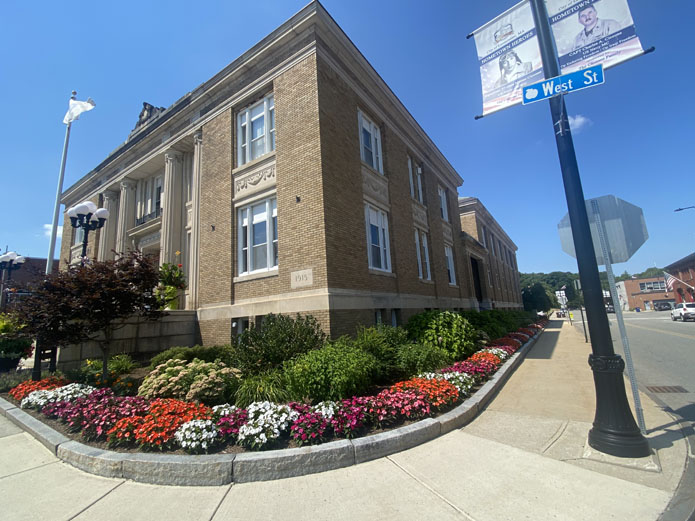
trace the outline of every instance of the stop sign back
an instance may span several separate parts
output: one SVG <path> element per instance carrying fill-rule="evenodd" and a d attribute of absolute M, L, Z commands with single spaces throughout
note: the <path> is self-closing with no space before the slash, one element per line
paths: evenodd
<path fill-rule="evenodd" d="M 601 265 L 607 265 L 602 255 L 597 225 L 597 220 L 591 203 L 595 200 L 598 204 L 599 211 L 606 235 L 611 263 L 627 262 L 648 238 L 648 234 L 642 209 L 613 195 L 608 195 L 585 201 L 597 263 Z M 568 213 L 563 218 L 557 225 L 563 251 L 576 258 L 576 255 Z"/>

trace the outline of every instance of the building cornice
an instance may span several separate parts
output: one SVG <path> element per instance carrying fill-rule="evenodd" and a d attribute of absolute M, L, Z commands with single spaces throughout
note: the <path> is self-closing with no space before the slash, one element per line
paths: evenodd
<path fill-rule="evenodd" d="M 428 154 L 415 143 L 385 111 L 380 109 L 371 99 L 376 97 L 388 102 L 389 108 L 394 108 L 402 119 L 414 129 L 417 135 L 435 155 L 438 163 L 428 165 L 456 189 L 464 181 L 380 76 L 319 2 L 314 0 L 275 30 L 211 78 L 179 99 L 115 150 L 95 168 L 63 192 L 61 200 L 66 205 L 100 192 L 130 175 L 158 155 L 173 147 L 182 140 L 190 137 L 206 123 L 225 111 L 244 102 L 246 98 L 271 85 L 274 79 L 298 62 L 317 52 L 317 34 L 340 44 L 340 50 L 354 61 L 354 66 L 369 78 L 372 84 L 355 90 L 362 99 L 369 100 L 370 108 L 375 110 L 403 141 L 426 161 Z M 301 44 L 303 38 L 307 43 L 260 76 L 216 103 L 215 98 L 251 68 L 286 52 L 288 44 Z M 340 64 L 331 63 L 332 67 L 341 72 Z M 328 54 L 322 51 L 322 58 Z"/>

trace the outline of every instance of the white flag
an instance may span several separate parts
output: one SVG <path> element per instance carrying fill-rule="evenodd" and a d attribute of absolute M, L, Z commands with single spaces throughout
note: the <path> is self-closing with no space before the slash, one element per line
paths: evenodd
<path fill-rule="evenodd" d="M 70 99 L 69 104 L 69 109 L 66 114 L 63 121 L 64 124 L 68 124 L 75 120 L 79 119 L 79 115 L 84 112 L 91 110 L 95 107 L 95 102 L 90 98 L 86 101 L 78 101 L 74 99 Z"/>

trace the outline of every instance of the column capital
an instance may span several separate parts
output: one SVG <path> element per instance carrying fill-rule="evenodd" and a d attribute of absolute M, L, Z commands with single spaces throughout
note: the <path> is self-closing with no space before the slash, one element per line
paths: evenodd
<path fill-rule="evenodd" d="M 164 154 L 165 162 L 180 161 L 182 160 L 183 154 L 182 152 L 175 149 L 168 149 Z"/>
<path fill-rule="evenodd" d="M 199 145 L 202 143 L 203 139 L 203 134 L 202 129 L 198 129 L 193 135 L 194 141 L 194 145 Z"/>
<path fill-rule="evenodd" d="M 125 190 L 134 189 L 136 186 L 136 181 L 131 179 L 122 179 L 120 183 L 121 191 Z"/>
<path fill-rule="evenodd" d="M 117 190 L 112 188 L 110 188 L 101 192 L 101 194 L 104 198 L 106 200 L 110 201 L 114 201 L 118 199 L 120 193 L 121 192 Z"/>

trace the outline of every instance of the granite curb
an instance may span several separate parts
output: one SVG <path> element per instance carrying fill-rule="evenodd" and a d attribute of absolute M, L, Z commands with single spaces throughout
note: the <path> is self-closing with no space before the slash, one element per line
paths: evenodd
<path fill-rule="evenodd" d="M 69 439 L 0 397 L 0 414 L 28 432 L 61 460 L 83 471 L 105 477 L 127 479 L 139 482 L 163 485 L 194 486 L 213 486 L 237 483 L 274 480 L 322 472 L 350 466 L 386 456 L 411 448 L 466 425 L 492 400 L 504 383 L 521 363 L 539 336 L 540 332 L 523 345 L 479 390 L 457 407 L 436 418 L 428 418 L 412 424 L 381 433 L 351 440 L 341 440 L 320 445 L 272 451 L 197 456 L 141 453 L 122 453 L 95 448 Z"/>

